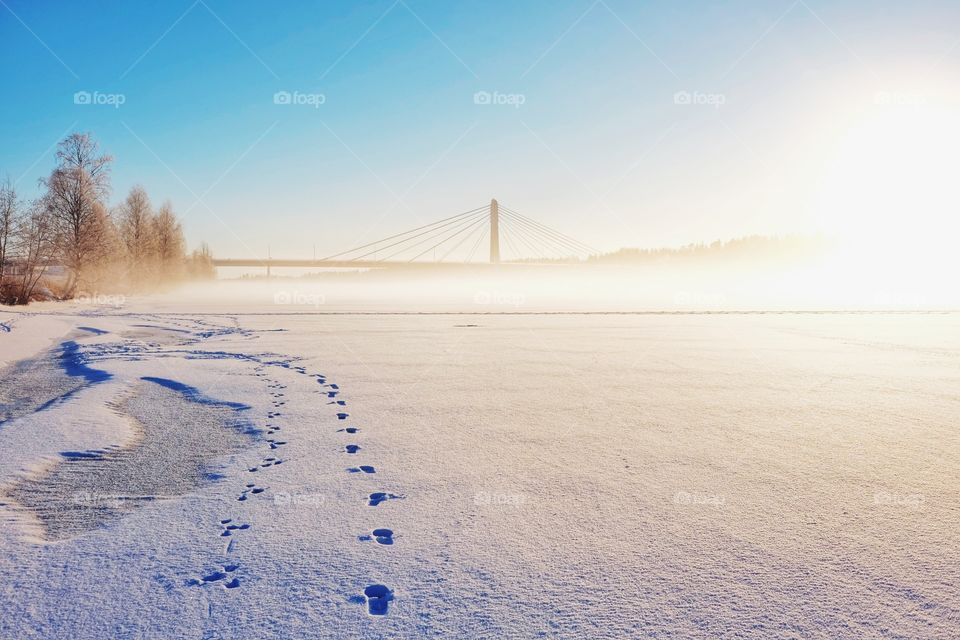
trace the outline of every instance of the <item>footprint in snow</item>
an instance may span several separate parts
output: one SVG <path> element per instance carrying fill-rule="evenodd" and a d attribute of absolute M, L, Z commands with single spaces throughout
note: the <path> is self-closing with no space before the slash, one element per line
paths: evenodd
<path fill-rule="evenodd" d="M 375 507 L 388 500 L 399 499 L 403 499 L 403 496 L 385 492 L 374 492 L 369 495 L 369 499 L 368 506 Z"/>
<path fill-rule="evenodd" d="M 199 579 L 192 579 L 187 581 L 187 586 L 202 586 L 219 583 L 226 589 L 234 589 L 240 586 L 240 580 L 235 576 L 230 575 L 239 569 L 239 565 L 233 564 L 223 565 L 223 570 L 217 570 L 205 575 Z"/>
<path fill-rule="evenodd" d="M 393 593 L 387 586 L 380 584 L 375 584 L 369 586 L 364 589 L 364 595 L 366 599 L 369 614 L 381 616 L 386 615 L 388 611 L 389 602 L 394 599 Z"/>
<path fill-rule="evenodd" d="M 369 465 L 361 465 L 357 467 L 348 468 L 347 470 L 352 473 L 357 473 L 361 472 L 369 474 L 372 474 L 376 472 L 374 467 Z"/>
<path fill-rule="evenodd" d="M 349 444 L 345 446 L 345 452 L 349 454 L 355 454 L 362 448 L 358 445 L 354 444 Z"/>
<path fill-rule="evenodd" d="M 267 489 L 264 487 L 259 487 L 252 483 L 249 483 L 241 494 L 238 498 L 238 501 L 247 501 L 250 493 L 256 495 L 264 492 Z"/>
<path fill-rule="evenodd" d="M 349 415 L 349 414 L 341 412 L 336 414 L 338 419 L 341 420 L 345 420 Z"/>
<path fill-rule="evenodd" d="M 358 432 L 360 428 L 354 427 L 348 427 L 341 429 L 337 430 L 337 432 L 345 432 L 349 434 L 354 434 Z"/>
<path fill-rule="evenodd" d="M 370 534 L 358 536 L 359 541 L 368 541 L 375 540 L 378 544 L 390 546 L 394 544 L 394 534 L 392 530 L 384 528 L 380 528 L 378 529 L 374 529 Z"/>
<path fill-rule="evenodd" d="M 220 521 L 221 527 L 221 537 L 231 537 L 235 531 L 249 529 L 251 525 L 245 523 L 239 524 L 235 523 L 232 519 L 224 519 Z"/>

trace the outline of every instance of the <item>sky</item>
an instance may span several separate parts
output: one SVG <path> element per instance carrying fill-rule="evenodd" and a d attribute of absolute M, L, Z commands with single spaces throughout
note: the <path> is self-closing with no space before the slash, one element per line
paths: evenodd
<path fill-rule="evenodd" d="M 957 79 L 960 68 L 960 4 L 946 1 L 744 1 L 628 2 L 624 0 L 482 1 L 388 0 L 266 3 L 246 0 L 171 0 L 164 2 L 52 2 L 45 0 L 0 0 L 0 176 L 8 176 L 28 198 L 37 195 L 37 181 L 52 169 L 56 142 L 72 131 L 90 131 L 114 159 L 112 204 L 118 204 L 132 185 L 143 184 L 156 204 L 169 199 L 181 216 L 190 246 L 206 241 L 217 257 L 320 257 L 486 204 L 491 198 L 601 250 L 679 245 L 756 234 L 839 232 L 901 238 L 905 218 L 923 230 L 918 239 L 944 238 L 957 202 L 948 167 L 959 141 Z"/>

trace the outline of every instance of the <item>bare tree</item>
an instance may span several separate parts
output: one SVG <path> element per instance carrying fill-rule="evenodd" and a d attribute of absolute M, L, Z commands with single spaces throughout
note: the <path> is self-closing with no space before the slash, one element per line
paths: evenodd
<path fill-rule="evenodd" d="M 181 224 L 174 213 L 171 202 L 165 201 L 161 207 L 154 219 L 154 237 L 156 254 L 161 275 L 161 279 L 168 281 L 179 279 L 183 274 L 185 255 L 185 247 L 186 243 Z"/>
<path fill-rule="evenodd" d="M 124 250 L 128 273 L 136 287 L 142 287 L 154 271 L 157 252 L 154 215 L 148 195 L 142 186 L 136 185 L 130 191 L 123 204 L 119 207 L 117 223 L 119 238 Z"/>
<path fill-rule="evenodd" d="M 27 304 L 31 299 L 38 285 L 42 280 L 50 264 L 54 261 L 57 249 L 55 221 L 49 207 L 41 202 L 31 207 L 19 223 L 19 239 L 22 273 L 19 279 L 14 301 L 15 304 Z"/>
<path fill-rule="evenodd" d="M 194 250 L 191 255 L 187 258 L 187 268 L 188 274 L 191 278 L 201 280 L 212 279 L 216 277 L 216 269 L 213 263 L 213 257 L 211 251 L 206 243 L 202 243 L 199 249 Z"/>
<path fill-rule="evenodd" d="M 94 252 L 90 253 L 84 269 L 84 279 L 78 283 L 86 292 L 91 293 L 109 289 L 115 289 L 119 279 L 118 274 L 122 274 L 122 259 L 123 255 L 122 246 L 115 224 L 104 203 L 98 201 L 94 204 L 92 217 L 89 226 L 90 237 L 96 241 Z"/>
<path fill-rule="evenodd" d="M 54 224 L 60 256 L 69 272 L 65 293 L 66 298 L 72 297 L 92 266 L 104 258 L 110 228 L 102 202 L 109 196 L 110 185 L 109 175 L 112 158 L 108 155 L 99 155 L 98 145 L 88 133 L 74 133 L 58 144 L 57 166 L 46 180 L 41 181 L 48 191 L 44 199 Z"/>
<path fill-rule="evenodd" d="M 58 144 L 56 166 L 47 178 L 40 181 L 45 190 L 40 199 L 26 210 L 9 182 L 0 185 L 0 297 L 26 303 L 41 286 L 51 265 L 62 265 L 66 271 L 65 282 L 60 283 L 63 298 L 74 298 L 78 293 L 121 288 L 128 283 L 139 287 L 180 280 L 186 275 L 203 278 L 214 275 L 212 259 L 206 247 L 187 257 L 182 226 L 168 201 L 155 213 L 144 187 L 134 187 L 112 217 L 108 214 L 106 202 L 110 194 L 111 157 L 100 152 L 98 144 L 89 133 L 73 133 Z M 10 269 L 12 262 L 17 268 L 15 274 Z M 132 276 L 125 282 L 124 273 Z"/>
<path fill-rule="evenodd" d="M 8 179 L 4 184 L 0 185 L 0 286 L 2 286 L 7 270 L 8 263 L 15 255 L 15 245 L 21 205 L 14 187 Z"/>

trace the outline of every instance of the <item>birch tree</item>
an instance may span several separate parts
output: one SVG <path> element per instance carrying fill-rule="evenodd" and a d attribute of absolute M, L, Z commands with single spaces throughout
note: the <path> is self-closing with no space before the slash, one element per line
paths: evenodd
<path fill-rule="evenodd" d="M 143 287 L 153 277 L 156 265 L 156 244 L 154 215 L 148 195 L 142 186 L 137 185 L 133 187 L 118 211 L 117 230 L 123 250 L 127 273 L 135 288 Z"/>
<path fill-rule="evenodd" d="M 65 289 L 65 297 L 74 297 L 78 287 L 107 254 L 111 230 L 103 202 L 109 196 L 111 156 L 100 154 L 98 143 L 87 133 L 74 133 L 59 143 L 57 153 L 57 166 L 43 183 L 47 191 L 45 199 L 54 228 L 60 257 L 68 271 L 68 278 Z"/>

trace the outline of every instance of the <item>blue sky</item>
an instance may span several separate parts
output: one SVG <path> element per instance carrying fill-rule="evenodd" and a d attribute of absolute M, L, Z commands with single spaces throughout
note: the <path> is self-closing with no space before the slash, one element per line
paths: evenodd
<path fill-rule="evenodd" d="M 276 257 L 322 255 L 484 204 L 490 197 L 602 249 L 686 243 L 756 233 L 804 232 L 820 229 L 824 216 L 818 184 L 836 179 L 825 173 L 842 150 L 844 135 L 891 100 L 898 109 L 938 100 L 952 110 L 960 50 L 960 9 L 955 2 L 765 2 L 485 1 L 268 2 L 204 0 L 87 3 L 5 0 L 0 2 L 0 77 L 6 98 L 0 102 L 0 168 L 30 197 L 53 163 L 52 145 L 70 131 L 91 131 L 114 158 L 114 204 L 135 183 L 143 184 L 157 203 L 169 198 L 183 217 L 191 246 L 206 240 L 220 257 L 264 255 L 268 244 Z M 278 91 L 323 96 L 323 105 L 273 103 Z M 75 92 L 123 96 L 123 105 L 73 103 Z M 475 104 L 476 92 L 517 96 L 510 104 Z M 690 93 L 692 104 L 677 104 L 676 92 Z"/>

